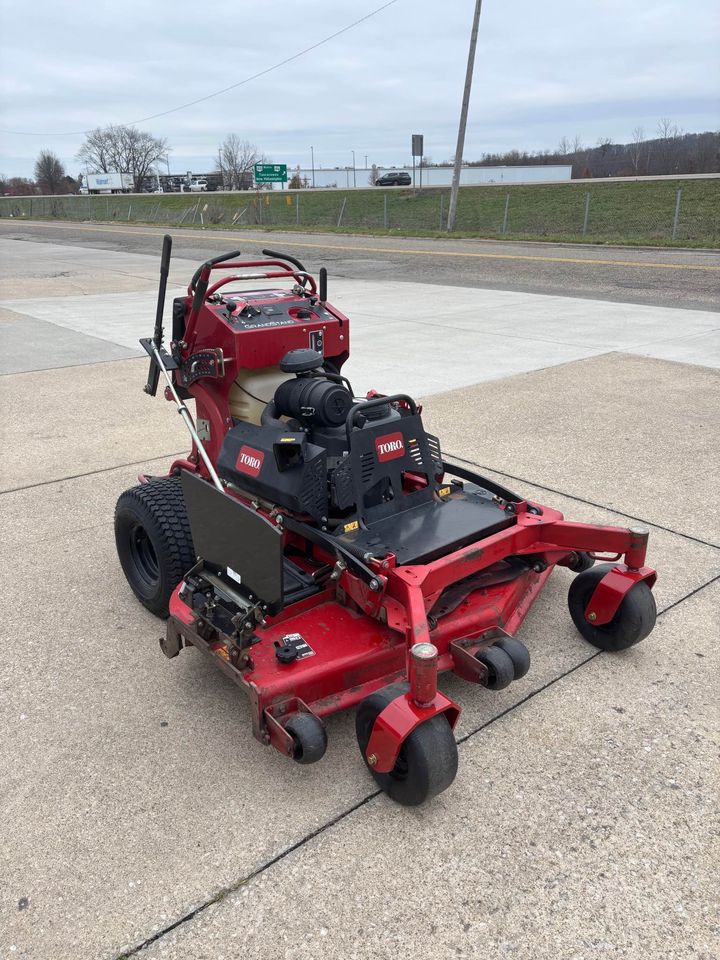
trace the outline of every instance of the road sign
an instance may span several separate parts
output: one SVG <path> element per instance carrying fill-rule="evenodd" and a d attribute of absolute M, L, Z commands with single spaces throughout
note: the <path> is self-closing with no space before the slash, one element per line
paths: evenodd
<path fill-rule="evenodd" d="M 279 182 L 284 183 L 288 181 L 287 172 L 287 164 L 258 164 L 254 166 L 255 183 Z"/>
<path fill-rule="evenodd" d="M 418 156 L 422 157 L 423 153 L 423 135 L 413 134 L 411 147 L 413 157 Z"/>

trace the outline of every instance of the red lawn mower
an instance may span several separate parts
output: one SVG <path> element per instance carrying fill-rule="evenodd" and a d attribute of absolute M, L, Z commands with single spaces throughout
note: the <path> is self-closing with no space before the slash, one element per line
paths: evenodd
<path fill-rule="evenodd" d="M 303 765 L 321 760 L 327 746 L 324 716 L 357 705 L 356 731 L 362 757 L 379 786 L 400 804 L 415 805 L 449 787 L 458 769 L 454 730 L 461 708 L 436 688 L 438 672 L 451 671 L 468 682 L 498 691 L 528 672 L 531 656 L 515 634 L 556 564 L 578 572 L 569 590 L 569 612 L 582 637 L 602 650 L 623 650 L 644 639 L 655 625 L 654 571 L 645 565 L 648 530 L 570 523 L 556 510 L 529 500 L 443 457 L 438 439 L 425 431 L 417 403 L 406 394 L 357 396 L 341 371 L 349 353 L 349 320 L 327 301 L 327 272 L 320 270 L 319 285 L 296 258 L 264 249 L 264 260 L 238 261 L 239 251 L 209 260 L 196 271 L 185 296 L 174 300 L 170 350 L 163 348 L 163 311 L 172 240 L 164 237 L 155 336 L 140 341 L 152 360 L 145 391 L 155 396 L 161 374 L 192 438 L 192 451 L 163 477 L 140 476 L 140 484 L 120 495 L 115 514 L 116 543 L 122 567 L 135 594 L 149 610 L 168 620 L 161 650 L 171 659 L 190 644 L 211 658 L 249 695 L 255 736 Z M 286 289 L 243 289 L 242 282 L 287 280 Z M 197 406 L 194 420 L 185 403 L 190 397 Z"/>

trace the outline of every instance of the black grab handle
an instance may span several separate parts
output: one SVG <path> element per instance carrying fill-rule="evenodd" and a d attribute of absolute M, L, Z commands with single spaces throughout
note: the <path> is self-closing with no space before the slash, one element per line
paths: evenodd
<path fill-rule="evenodd" d="M 212 258 L 203 263 L 196 271 L 193 276 L 191 282 L 191 288 L 194 292 L 201 273 L 205 267 L 210 268 L 215 265 L 224 261 L 230 260 L 240 255 L 241 251 L 237 250 L 229 253 Z"/>
<path fill-rule="evenodd" d="M 372 406 L 373 407 L 390 404 L 394 402 L 405 401 L 410 406 L 411 414 L 417 414 L 417 404 L 409 395 L 403 394 L 396 394 L 396 395 L 377 397 L 354 404 L 350 409 L 346 419 L 346 430 L 349 441 L 354 424 L 355 417 L 365 409 Z"/>
<path fill-rule="evenodd" d="M 297 259 L 292 256 L 267 249 L 262 250 L 263 255 L 272 258 L 289 262 L 298 268 L 301 272 L 306 273 L 308 272 L 303 264 Z"/>

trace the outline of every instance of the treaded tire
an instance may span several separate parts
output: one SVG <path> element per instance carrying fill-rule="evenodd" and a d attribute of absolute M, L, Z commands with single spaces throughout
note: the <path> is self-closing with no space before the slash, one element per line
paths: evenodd
<path fill-rule="evenodd" d="M 526 675 L 530 669 L 531 661 L 530 653 L 524 643 L 513 637 L 506 637 L 498 640 L 495 645 L 505 652 L 510 658 L 513 664 L 514 676 L 514 680 L 520 679 Z"/>
<path fill-rule="evenodd" d="M 285 724 L 285 728 L 292 736 L 295 743 L 293 758 L 297 763 L 305 765 L 317 762 L 324 756 L 327 746 L 327 734 L 325 726 L 321 719 L 312 714 L 302 712 L 298 712 L 290 716 Z"/>
<path fill-rule="evenodd" d="M 496 691 L 506 688 L 515 678 L 515 669 L 512 657 L 497 644 L 493 645 L 475 654 L 476 659 L 485 665 L 488 670 L 488 679 L 486 685 L 487 689 Z"/>
<path fill-rule="evenodd" d="M 599 649 L 612 652 L 624 650 L 640 642 L 647 637 L 655 625 L 657 614 L 654 596 L 648 584 L 643 581 L 636 583 L 625 596 L 613 620 L 608 624 L 596 626 L 586 620 L 585 611 L 595 589 L 607 572 L 613 569 L 615 564 L 606 562 L 578 575 L 571 584 L 568 595 L 569 611 L 577 629 L 586 640 Z"/>
<path fill-rule="evenodd" d="M 424 722 L 409 735 L 403 744 L 395 766 L 390 773 L 378 773 L 366 762 L 365 753 L 376 718 L 386 706 L 409 689 L 408 683 L 395 683 L 376 691 L 360 703 L 356 716 L 356 735 L 363 758 L 377 784 L 390 798 L 404 806 L 417 806 L 448 788 L 456 777 L 458 762 L 457 747 L 451 727 L 443 713 Z"/>
<path fill-rule="evenodd" d="M 127 490 L 118 499 L 115 512 L 115 538 L 120 563 L 133 592 L 148 610 L 160 617 L 167 618 L 170 595 L 196 560 L 180 477 L 162 477 Z"/>

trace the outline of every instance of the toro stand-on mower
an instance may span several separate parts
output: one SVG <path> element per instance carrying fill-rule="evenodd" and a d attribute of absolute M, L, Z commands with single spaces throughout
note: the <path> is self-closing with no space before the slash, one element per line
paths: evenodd
<path fill-rule="evenodd" d="M 417 404 L 406 394 L 356 396 L 341 370 L 349 354 L 349 320 L 327 301 L 327 273 L 321 269 L 319 284 L 294 257 L 263 250 L 264 260 L 239 261 L 237 251 L 208 261 L 194 274 L 186 296 L 174 300 L 172 340 L 164 349 L 162 317 L 171 246 L 165 237 L 154 338 L 140 341 L 152 359 L 145 392 L 154 395 L 162 374 L 167 399 L 175 402 L 192 438 L 191 454 L 173 464 L 167 477 L 140 477 L 140 484 L 119 496 L 115 518 L 117 548 L 125 575 L 141 603 L 168 622 L 161 648 L 170 659 L 190 644 L 208 656 L 249 695 L 255 737 L 304 765 L 320 760 L 326 749 L 325 715 L 357 705 L 356 733 L 364 760 L 381 789 L 402 804 L 415 805 L 447 788 L 456 775 L 457 753 L 453 732 L 460 708 L 436 688 L 438 672 L 450 671 L 472 684 L 498 691 L 527 673 L 531 657 L 515 634 L 556 564 L 578 572 L 569 590 L 569 612 L 582 637 L 603 650 L 622 650 L 644 639 L 655 625 L 654 571 L 645 565 L 648 531 L 640 527 L 618 528 L 565 521 L 559 511 L 531 501 L 442 457 L 439 440 L 425 431 Z M 288 281 L 288 289 L 242 289 L 249 280 Z M 216 270 L 235 271 L 209 283 Z M 195 398 L 195 419 L 184 403 Z"/>

